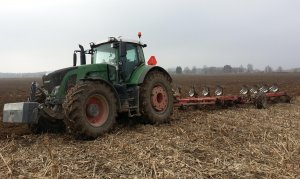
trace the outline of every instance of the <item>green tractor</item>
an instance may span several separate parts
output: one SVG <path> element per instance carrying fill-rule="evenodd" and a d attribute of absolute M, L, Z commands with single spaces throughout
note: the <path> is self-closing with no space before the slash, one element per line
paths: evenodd
<path fill-rule="evenodd" d="M 32 83 L 30 96 L 28 102 L 5 104 L 4 108 L 3 121 L 13 123 L 28 123 L 32 132 L 55 132 L 64 131 L 67 127 L 73 134 L 89 137 L 96 137 L 112 129 L 116 121 L 116 118 L 120 113 L 125 114 L 129 117 L 139 116 L 148 120 L 153 123 L 159 123 L 166 122 L 169 118 L 173 111 L 173 96 L 171 87 L 172 77 L 161 67 L 155 66 L 156 62 L 155 57 L 150 57 L 150 65 L 146 65 L 143 50 L 147 45 L 137 41 L 111 37 L 106 41 L 99 43 L 90 43 L 90 49 L 84 50 L 83 46 L 79 45 L 80 50 L 75 50 L 73 56 L 73 67 L 58 70 L 43 76 L 43 83 L 41 87 L 35 82 Z M 86 64 L 86 55 L 90 55 L 91 59 L 90 64 Z M 77 53 L 80 54 L 80 66 L 77 66 Z"/>

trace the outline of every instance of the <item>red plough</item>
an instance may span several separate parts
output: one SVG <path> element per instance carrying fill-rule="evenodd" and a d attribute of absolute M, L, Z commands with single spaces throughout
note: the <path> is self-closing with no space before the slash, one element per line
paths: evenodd
<path fill-rule="evenodd" d="M 174 90 L 174 106 L 180 109 L 185 109 L 189 106 L 199 107 L 214 106 L 225 107 L 229 107 L 234 105 L 245 104 L 251 104 L 255 105 L 259 109 L 266 108 L 268 103 L 273 103 L 284 102 L 288 103 L 291 101 L 291 97 L 285 92 L 279 92 L 279 88 L 275 85 L 268 87 L 267 84 L 259 87 L 258 86 L 250 87 L 244 85 L 240 91 L 240 95 L 223 95 L 223 89 L 221 86 L 217 86 L 215 92 L 215 96 L 210 96 L 210 90 L 208 87 L 204 87 L 202 91 L 203 96 L 199 96 L 194 87 L 189 91 L 189 97 L 181 98 L 181 90 L 179 87 L 176 92 Z"/>

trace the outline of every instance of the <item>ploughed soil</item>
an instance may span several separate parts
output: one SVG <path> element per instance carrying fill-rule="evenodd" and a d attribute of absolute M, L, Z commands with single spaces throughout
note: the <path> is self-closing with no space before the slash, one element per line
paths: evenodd
<path fill-rule="evenodd" d="M 165 124 L 157 125 L 144 124 L 140 119 L 120 119 L 112 131 L 94 140 L 80 140 L 67 133 L 63 134 L 33 134 L 28 130 L 26 125 L 16 125 L 0 123 L 0 178 L 14 177 L 25 178 L 80 178 L 84 177 L 91 178 L 216 178 L 300 178 L 300 73 L 273 73 L 271 74 L 261 74 L 210 76 L 196 76 L 178 75 L 174 76 L 173 86 L 181 86 L 185 94 L 192 85 L 201 92 L 201 88 L 205 85 L 210 86 L 213 91 L 216 85 L 222 85 L 226 94 L 238 94 L 241 85 L 268 84 L 277 83 L 281 91 L 285 91 L 294 97 L 291 104 L 283 103 L 270 105 L 267 109 L 259 110 L 252 106 L 244 106 L 221 109 L 188 110 L 184 111 L 175 110 L 170 122 Z M 41 79 L 0 79 L 0 116 L 2 120 L 3 104 L 10 102 L 18 102 L 27 100 L 31 81 Z"/>

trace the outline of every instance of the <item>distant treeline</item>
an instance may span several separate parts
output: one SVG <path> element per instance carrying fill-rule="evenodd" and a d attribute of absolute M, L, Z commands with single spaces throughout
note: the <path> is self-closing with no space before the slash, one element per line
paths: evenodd
<path fill-rule="evenodd" d="M 195 66 L 191 68 L 187 67 L 182 68 L 181 66 L 177 66 L 176 68 L 169 68 L 168 71 L 169 73 L 178 74 L 228 74 L 247 73 L 260 73 L 265 72 L 263 73 L 278 72 L 300 72 L 300 68 L 288 69 L 283 69 L 280 65 L 277 69 L 273 69 L 270 65 L 266 66 L 264 70 L 254 69 L 253 65 L 252 64 L 248 64 L 247 67 L 243 67 L 242 65 L 238 67 L 233 67 L 230 65 L 226 65 L 223 67 L 209 67 L 205 65 L 201 68 L 199 68 Z"/>
<path fill-rule="evenodd" d="M 0 73 L 0 78 L 40 78 L 47 72 L 38 72 L 36 73 Z"/>

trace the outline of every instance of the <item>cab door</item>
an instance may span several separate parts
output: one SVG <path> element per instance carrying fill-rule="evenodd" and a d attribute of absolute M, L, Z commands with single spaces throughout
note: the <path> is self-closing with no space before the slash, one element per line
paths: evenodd
<path fill-rule="evenodd" d="M 139 54 L 142 52 L 141 47 L 137 44 L 130 43 L 126 43 L 126 54 L 124 58 L 123 59 L 123 78 L 125 82 L 129 81 L 130 78 L 132 74 L 137 67 L 144 62 L 144 58 L 142 58 L 143 54 Z"/>

